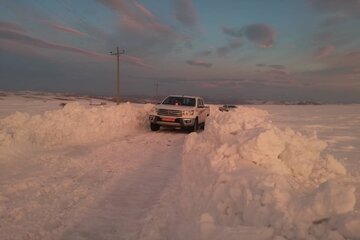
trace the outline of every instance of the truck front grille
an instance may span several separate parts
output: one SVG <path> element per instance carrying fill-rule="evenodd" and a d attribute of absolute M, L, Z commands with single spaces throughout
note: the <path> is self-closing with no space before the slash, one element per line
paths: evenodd
<path fill-rule="evenodd" d="M 171 116 L 180 117 L 182 116 L 182 112 L 179 110 L 172 110 L 162 109 L 158 109 L 157 113 L 160 115 L 167 116 Z"/>

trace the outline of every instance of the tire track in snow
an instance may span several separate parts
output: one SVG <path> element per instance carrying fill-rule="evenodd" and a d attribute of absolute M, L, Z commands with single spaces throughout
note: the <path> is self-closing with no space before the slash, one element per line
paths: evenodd
<path fill-rule="evenodd" d="M 111 149 L 116 150 L 112 153 L 106 153 L 125 162 L 132 161 L 139 162 L 136 167 L 114 177 L 104 188 L 102 196 L 98 197 L 93 205 L 88 208 L 86 212 L 76 219 L 70 228 L 63 234 L 62 239 L 92 239 L 96 240 L 105 239 L 138 239 L 146 215 L 157 203 L 162 193 L 166 188 L 171 179 L 178 174 L 181 163 L 182 150 L 185 134 L 180 133 L 158 132 L 135 137 L 128 140 L 128 146 L 124 146 L 124 142 L 112 143 Z M 100 153 L 104 150 L 99 149 Z"/>

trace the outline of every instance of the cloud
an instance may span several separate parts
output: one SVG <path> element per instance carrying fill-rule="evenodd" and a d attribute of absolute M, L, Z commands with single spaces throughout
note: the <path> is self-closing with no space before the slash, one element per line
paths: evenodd
<path fill-rule="evenodd" d="M 136 1 L 116 0 L 97 0 L 101 3 L 119 12 L 121 20 L 121 26 L 125 29 L 145 35 L 150 32 L 150 33 L 154 33 L 171 38 L 179 38 L 178 34 L 169 26 L 160 22 L 154 14 L 142 4 Z"/>
<path fill-rule="evenodd" d="M 73 53 L 79 54 L 99 60 L 109 60 L 113 58 L 108 55 L 95 52 L 67 45 L 55 43 L 37 38 L 32 36 L 26 32 L 19 26 L 15 24 L 11 24 L 2 22 L 0 22 L 0 40 L 4 40 L 6 43 L 12 45 L 17 44 L 45 49 L 55 50 Z M 151 67 L 143 62 L 142 59 L 132 56 L 124 55 L 121 59 L 126 62 L 135 65 L 143 67 Z"/>
<path fill-rule="evenodd" d="M 314 41 L 318 43 L 321 43 L 329 41 L 334 38 L 334 34 L 331 32 L 322 32 L 324 33 L 315 34 L 314 37 Z"/>
<path fill-rule="evenodd" d="M 268 65 L 261 63 L 255 65 L 258 67 L 266 67 Z"/>
<path fill-rule="evenodd" d="M 268 48 L 272 47 L 273 44 L 276 37 L 276 33 L 275 29 L 271 26 L 267 24 L 261 23 L 256 23 L 258 24 L 254 24 L 248 25 L 240 29 L 231 28 L 229 27 L 222 27 L 222 32 L 225 34 L 235 38 L 239 38 L 244 37 L 250 41 L 254 43 L 259 47 L 264 48 Z"/>
<path fill-rule="evenodd" d="M 199 85 L 201 88 L 205 88 L 210 89 L 218 88 L 219 86 L 218 84 L 210 82 L 200 82 Z"/>
<path fill-rule="evenodd" d="M 234 89 L 243 87 L 244 82 L 245 83 L 247 83 L 250 81 L 243 79 L 230 79 L 232 80 L 226 79 L 215 79 L 217 80 L 211 79 L 201 79 L 197 81 L 200 87 L 209 89 L 220 88 L 229 88 Z"/>
<path fill-rule="evenodd" d="M 122 16 L 121 26 L 125 29 L 136 33 L 149 36 L 147 33 L 154 33 L 159 34 L 165 36 L 169 38 L 175 38 L 178 36 L 177 35 L 172 29 L 165 25 L 155 21 L 140 21 L 129 16 L 124 15 L 126 16 Z"/>
<path fill-rule="evenodd" d="M 238 40 L 237 38 L 235 39 L 230 40 L 227 46 L 219 47 L 216 51 L 218 56 L 221 57 L 225 56 L 229 53 L 236 49 L 241 47 L 242 45 L 242 43 L 239 38 Z"/>
<path fill-rule="evenodd" d="M 233 49 L 236 49 L 241 47 L 242 45 L 242 41 L 239 40 L 241 39 L 232 39 L 231 41 L 230 39 L 228 46 Z"/>
<path fill-rule="evenodd" d="M 342 55 L 337 55 L 331 58 L 327 59 L 326 64 L 327 62 L 327 66 L 334 68 L 339 68 L 348 69 L 359 68 L 360 64 L 360 51 L 352 51 Z"/>
<path fill-rule="evenodd" d="M 282 86 L 294 86 L 295 82 L 285 77 L 288 73 L 274 73 L 266 72 L 266 75 L 260 77 L 255 77 L 251 76 L 239 78 L 229 79 L 207 79 L 209 78 L 203 79 L 192 79 L 191 82 L 198 82 L 199 86 L 203 88 L 211 89 L 215 88 L 238 89 L 252 87 L 268 87 L 273 86 L 271 87 Z"/>
<path fill-rule="evenodd" d="M 274 65 L 268 65 L 268 67 L 275 69 L 281 69 L 279 70 L 286 69 L 286 66 L 277 64 L 272 64 Z"/>
<path fill-rule="evenodd" d="M 126 0 L 98 0 L 98 2 L 99 2 L 110 7 L 115 9 L 121 12 L 128 12 L 128 8 L 129 8 L 127 3 Z"/>
<path fill-rule="evenodd" d="M 268 74 L 279 76 L 284 76 L 288 75 L 288 72 L 283 70 L 278 69 L 274 69 L 267 72 L 270 73 Z"/>
<path fill-rule="evenodd" d="M 358 0 L 308 0 L 308 1 L 313 8 L 318 11 L 323 12 L 341 13 L 345 14 L 354 15 L 360 15 L 360 1 Z"/>
<path fill-rule="evenodd" d="M 238 38 L 243 36 L 243 33 L 241 29 L 240 30 L 236 30 L 238 29 L 223 26 L 221 29 L 224 34 L 234 37 L 237 37 Z"/>
<path fill-rule="evenodd" d="M 359 75 L 360 75 L 360 67 L 358 68 L 356 68 L 352 69 L 352 74 Z"/>
<path fill-rule="evenodd" d="M 0 30 L 5 30 L 20 31 L 24 31 L 22 27 L 16 24 L 8 22 L 2 21 L 0 21 Z"/>
<path fill-rule="evenodd" d="M 63 32 L 68 33 L 79 36 L 83 36 L 87 35 L 87 34 L 76 29 L 70 27 L 64 26 L 60 24 L 54 23 L 48 23 L 49 26 L 56 30 Z"/>
<path fill-rule="evenodd" d="M 277 75 L 286 75 L 289 73 L 284 69 L 287 69 L 287 67 L 283 65 L 277 64 L 272 64 L 270 65 L 266 64 L 260 63 L 255 65 L 258 67 L 271 69 L 267 71 L 266 72 Z M 258 70 L 258 72 L 262 72 L 264 71 Z"/>
<path fill-rule="evenodd" d="M 232 49 L 227 46 L 222 46 L 224 47 L 220 47 L 216 49 L 216 52 L 219 57 L 223 57 L 227 55 L 231 50 Z"/>
<path fill-rule="evenodd" d="M 211 68 L 213 64 L 212 63 L 208 63 L 200 60 L 189 60 L 187 61 L 186 62 L 186 63 L 192 66 L 197 66 L 202 67 Z"/>
<path fill-rule="evenodd" d="M 345 15 L 335 15 L 337 16 L 332 16 L 325 19 L 321 24 L 321 26 L 325 27 L 329 27 L 341 24 L 347 22 L 349 19 L 349 17 Z"/>
<path fill-rule="evenodd" d="M 186 26 L 195 26 L 197 22 L 197 14 L 194 6 L 192 0 L 175 0 L 175 16 L 177 20 Z"/>
<path fill-rule="evenodd" d="M 44 9 L 36 8 L 36 4 L 32 4 L 28 1 L 26 1 L 30 3 L 22 4 L 18 4 L 17 1 L 8 1 L 6 6 L 13 15 L 19 16 L 27 21 L 31 21 L 37 24 L 44 24 L 53 28 L 59 31 L 76 34 L 79 33 L 79 35 L 87 35 L 91 38 L 104 41 L 108 36 L 103 29 L 99 28 L 95 26 L 91 23 L 86 18 L 82 16 L 78 16 L 77 21 L 77 25 L 82 27 L 81 28 L 86 32 L 82 32 L 76 29 L 58 23 L 55 16 Z M 58 11 L 62 11 L 61 6 L 57 6 L 59 7 Z M 74 13 L 78 14 L 75 10 Z"/>
<path fill-rule="evenodd" d="M 321 59 L 325 65 L 323 65 L 323 67 L 310 71 L 315 73 L 324 79 L 329 77 L 333 77 L 333 78 L 341 76 L 341 75 L 350 74 L 353 72 L 353 69 L 358 69 L 360 65 L 359 66 L 360 58 L 360 51 L 354 51 L 343 54 L 334 54 L 330 57 L 325 57 Z"/>
<path fill-rule="evenodd" d="M 356 57 L 360 57 L 360 51 L 354 51 L 349 53 L 345 56 L 353 58 Z"/>
<path fill-rule="evenodd" d="M 254 72 L 261 73 L 265 73 L 266 75 L 275 76 L 273 77 L 285 76 L 289 75 L 289 73 L 286 69 L 288 68 L 286 66 L 278 64 L 271 64 L 273 65 L 264 64 L 260 63 L 255 66 L 263 68 L 265 70 L 257 70 Z"/>
<path fill-rule="evenodd" d="M 120 43 L 122 48 L 123 48 L 135 55 L 143 56 L 148 55 L 161 55 L 166 54 L 172 51 L 181 50 L 188 39 L 178 30 L 162 21 L 158 16 L 145 5 L 142 2 L 134 0 L 96 0 L 115 12 L 117 17 L 115 27 L 109 37 L 105 38 L 107 45 L 111 45 L 113 46 Z"/>
<path fill-rule="evenodd" d="M 354 90 L 353 87 L 356 86 L 360 87 L 358 79 L 359 79 L 359 75 L 357 74 L 357 70 L 358 66 L 340 65 L 331 65 L 320 69 L 314 70 L 310 70 L 302 72 L 299 76 L 305 80 L 305 79 L 314 86 L 318 85 L 327 86 L 333 86 L 343 87 Z M 338 80 L 341 79 L 341 81 Z"/>
<path fill-rule="evenodd" d="M 134 4 L 137 9 L 137 11 L 138 9 L 140 13 L 141 12 L 143 16 L 147 17 L 148 19 L 152 20 L 156 19 L 155 15 L 142 4 L 138 3 L 140 2 L 135 1 Z"/>
<path fill-rule="evenodd" d="M 101 55 L 94 52 L 88 51 L 78 48 L 70 46 L 54 43 L 36 38 L 26 33 L 27 32 L 14 31 L 11 29 L 0 29 L 0 39 L 9 40 L 19 43 L 36 47 L 40 48 L 58 50 L 70 52 L 83 54 L 84 55 L 96 57 L 100 57 Z"/>
<path fill-rule="evenodd" d="M 142 58 L 128 55 L 124 54 L 126 55 L 121 55 L 120 60 L 121 61 L 129 63 L 133 65 L 134 65 L 146 68 L 153 68 L 153 66 L 149 64 L 144 63 L 143 59 Z"/>
<path fill-rule="evenodd" d="M 254 43 L 258 46 L 263 48 L 267 48 L 272 47 L 274 41 L 276 36 L 276 32 L 270 25 L 259 23 L 260 24 L 255 24 L 249 25 L 244 28 L 244 33 L 248 40 L 249 40 Z"/>
<path fill-rule="evenodd" d="M 331 45 L 329 45 L 327 46 L 318 48 L 314 54 L 313 53 L 313 58 L 319 60 L 327 57 L 332 54 L 332 53 L 335 49 L 335 46 Z"/>
<path fill-rule="evenodd" d="M 196 54 L 194 54 L 198 57 L 206 57 L 211 55 L 212 53 L 212 51 L 210 50 L 203 50 L 205 51 L 201 51 Z"/>

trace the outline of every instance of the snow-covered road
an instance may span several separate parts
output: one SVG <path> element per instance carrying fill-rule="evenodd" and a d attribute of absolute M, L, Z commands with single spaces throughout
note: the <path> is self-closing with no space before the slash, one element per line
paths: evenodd
<path fill-rule="evenodd" d="M 13 175 L 17 181 L 9 181 L 0 192 L 5 194 L 1 199 L 3 210 L 8 209 L 0 220 L 0 239 L 134 239 L 138 239 L 142 228 L 142 222 L 155 206 L 171 180 L 178 175 L 181 163 L 183 142 L 186 134 L 181 132 L 160 131 L 156 133 L 144 132 L 126 136 L 107 142 L 96 143 L 53 150 L 45 152 L 19 153 L 15 156 L 6 156 L 17 160 L 17 168 Z M 32 169 L 37 169 L 36 174 L 31 170 L 32 176 L 27 174 L 30 165 L 18 163 L 32 162 Z"/>

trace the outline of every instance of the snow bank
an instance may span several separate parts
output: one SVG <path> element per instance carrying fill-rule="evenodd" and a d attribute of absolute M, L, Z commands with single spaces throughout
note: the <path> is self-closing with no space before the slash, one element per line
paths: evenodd
<path fill-rule="evenodd" d="M 192 133 L 187 137 L 184 147 L 182 178 L 182 192 L 180 204 L 182 219 L 187 219 L 179 224 L 177 239 L 250 239 L 331 239 L 360 238 L 359 226 L 360 216 L 355 213 L 356 195 L 356 185 L 346 178 L 346 171 L 342 164 L 330 155 L 322 154 L 328 145 L 314 136 L 305 136 L 290 129 L 282 130 L 274 126 L 267 116 L 266 111 L 243 107 L 233 112 L 223 113 L 216 111 L 209 117 L 205 131 L 200 134 Z"/>
<path fill-rule="evenodd" d="M 144 129 L 147 122 L 147 113 L 152 109 L 152 105 L 149 104 L 141 106 L 127 103 L 116 106 L 106 106 L 88 107 L 76 102 L 65 105 L 64 109 L 53 111 L 48 111 L 41 115 L 36 115 L 32 116 L 26 113 L 18 112 L 0 120 L 0 147 L 3 146 L 7 147 L 11 145 L 28 144 L 46 146 L 77 144 L 82 144 L 104 139 L 109 139 L 127 134 Z"/>

